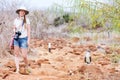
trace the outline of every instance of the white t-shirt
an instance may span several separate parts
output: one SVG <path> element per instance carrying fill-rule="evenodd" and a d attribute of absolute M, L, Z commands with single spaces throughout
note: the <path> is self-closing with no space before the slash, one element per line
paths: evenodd
<path fill-rule="evenodd" d="M 16 29 L 16 32 L 19 31 L 21 32 L 21 35 L 18 37 L 21 38 L 27 37 L 27 28 L 25 28 L 25 26 L 23 24 L 23 19 L 25 18 L 19 18 L 19 17 L 14 20 L 14 25 Z M 30 24 L 30 22 L 28 18 L 26 18 L 26 25 L 31 25 Z M 26 26 L 26 27 L 27 27 L 28 26 Z"/>

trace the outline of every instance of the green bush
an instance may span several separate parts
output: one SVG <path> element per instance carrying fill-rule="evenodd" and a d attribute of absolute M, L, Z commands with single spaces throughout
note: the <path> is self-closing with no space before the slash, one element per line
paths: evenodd
<path fill-rule="evenodd" d="M 60 18 L 62 17 L 58 17 L 54 19 L 54 26 L 56 26 L 56 27 L 64 23 L 64 19 Z"/>
<path fill-rule="evenodd" d="M 63 14 L 63 18 L 67 24 L 70 20 L 70 18 L 69 14 L 65 14 L 64 16 Z"/>

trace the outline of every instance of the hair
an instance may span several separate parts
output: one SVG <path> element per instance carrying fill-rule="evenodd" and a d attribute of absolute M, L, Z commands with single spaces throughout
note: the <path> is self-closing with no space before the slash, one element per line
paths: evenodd
<path fill-rule="evenodd" d="M 23 22 L 26 23 L 26 15 L 24 15 L 24 19 Z"/>
<path fill-rule="evenodd" d="M 26 29 L 26 11 L 25 13 L 23 21 L 23 22 L 22 26 L 23 24 L 25 29 Z"/>
<path fill-rule="evenodd" d="M 23 19 L 25 30 L 26 28 L 26 15 L 24 15 L 24 21 Z"/>

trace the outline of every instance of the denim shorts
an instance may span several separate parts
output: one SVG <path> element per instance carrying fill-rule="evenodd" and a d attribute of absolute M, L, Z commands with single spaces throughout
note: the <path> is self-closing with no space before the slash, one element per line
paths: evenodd
<path fill-rule="evenodd" d="M 26 38 L 20 38 L 17 40 L 14 39 L 14 46 L 18 46 L 20 48 L 28 48 L 28 44 L 27 43 L 28 37 L 24 37 Z"/>

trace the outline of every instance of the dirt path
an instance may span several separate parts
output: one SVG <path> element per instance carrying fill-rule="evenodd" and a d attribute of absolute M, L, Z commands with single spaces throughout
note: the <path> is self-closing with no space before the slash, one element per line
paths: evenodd
<path fill-rule="evenodd" d="M 28 58 L 29 60 L 30 73 L 27 75 L 23 75 L 25 74 L 24 69 L 24 64 L 21 58 L 20 57 L 21 63 L 20 61 L 21 69 L 21 73 L 23 74 L 18 74 L 14 72 L 15 70 L 14 57 L 12 56 L 6 59 L 4 58 L 0 60 L 0 80 L 89 80 L 119 80 L 120 78 L 120 67 L 119 63 L 112 63 L 110 49 L 108 49 L 107 45 L 104 45 L 104 47 L 101 45 L 99 46 L 103 47 L 105 51 L 102 51 L 97 48 L 98 44 L 90 44 L 80 45 L 76 44 L 77 39 L 76 41 L 75 39 L 69 40 L 61 39 L 57 39 L 41 40 L 36 39 L 32 40 L 32 46 L 30 50 Z M 84 62 L 84 58 L 85 52 L 87 49 L 90 49 L 92 58 L 92 62 L 89 65 Z M 48 52 L 48 48 L 47 48 L 49 41 L 52 45 L 51 52 Z M 107 52 L 106 51 L 110 53 L 104 53 L 102 52 Z M 78 40 L 79 42 L 79 39 Z"/>

